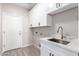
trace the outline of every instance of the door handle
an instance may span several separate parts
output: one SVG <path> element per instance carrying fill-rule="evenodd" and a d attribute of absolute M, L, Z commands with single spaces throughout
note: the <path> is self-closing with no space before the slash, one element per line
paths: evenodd
<path fill-rule="evenodd" d="M 5 32 L 2 33 L 5 34 Z"/>
<path fill-rule="evenodd" d="M 18 34 L 21 35 L 21 33 Z"/>

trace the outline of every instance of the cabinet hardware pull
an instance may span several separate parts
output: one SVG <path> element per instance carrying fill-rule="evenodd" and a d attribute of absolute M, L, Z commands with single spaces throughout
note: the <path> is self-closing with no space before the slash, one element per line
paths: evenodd
<path fill-rule="evenodd" d="M 59 2 L 59 8 L 61 6 Z"/>
<path fill-rule="evenodd" d="M 79 52 L 78 55 L 79 57 Z"/>
<path fill-rule="evenodd" d="M 40 27 L 40 22 L 38 24 Z"/>
<path fill-rule="evenodd" d="M 51 53 L 49 53 L 49 56 L 51 56 Z"/>
<path fill-rule="evenodd" d="M 56 8 L 57 8 L 61 7 L 61 4 L 60 3 L 56 3 Z"/>
<path fill-rule="evenodd" d="M 5 34 L 5 32 L 2 33 Z"/>

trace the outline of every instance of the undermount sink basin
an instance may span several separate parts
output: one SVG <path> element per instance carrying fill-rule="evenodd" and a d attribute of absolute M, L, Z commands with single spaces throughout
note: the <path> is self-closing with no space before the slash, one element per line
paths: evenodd
<path fill-rule="evenodd" d="M 50 39 L 47 40 L 53 42 L 54 42 L 66 45 L 70 43 L 70 42 L 63 40 L 61 40 L 54 38 Z"/>

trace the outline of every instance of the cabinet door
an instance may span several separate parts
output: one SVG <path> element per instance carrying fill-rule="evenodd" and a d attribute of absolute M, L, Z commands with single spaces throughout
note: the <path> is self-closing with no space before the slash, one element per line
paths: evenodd
<path fill-rule="evenodd" d="M 31 9 L 31 11 L 29 12 L 30 24 L 33 26 L 31 27 L 35 27 L 39 26 L 40 21 L 40 17 L 41 9 L 39 4 L 37 5 Z"/>
<path fill-rule="evenodd" d="M 36 14 L 35 13 L 37 12 L 33 13 L 31 11 L 30 16 L 30 26 L 33 27 L 37 27 L 39 22 L 40 21 L 36 18 L 38 18 Z"/>
<path fill-rule="evenodd" d="M 50 3 L 49 5 L 48 3 L 47 9 L 48 9 L 47 13 L 50 13 L 55 11 L 59 9 L 60 8 L 64 7 L 70 4 L 71 3 Z"/>
<path fill-rule="evenodd" d="M 54 11 L 58 8 L 56 8 L 56 3 L 49 3 L 47 6 L 47 10 L 48 8 L 47 13 L 49 13 Z"/>
<path fill-rule="evenodd" d="M 41 56 L 60 56 L 59 52 L 57 52 L 52 49 L 51 49 L 48 47 L 44 45 L 41 45 Z"/>
<path fill-rule="evenodd" d="M 33 7 L 29 14 L 30 18 L 30 23 L 32 26 L 33 27 L 46 26 L 48 25 L 47 20 L 48 20 L 47 17 L 48 6 L 47 3 L 39 3 L 41 4 L 37 4 L 34 8 Z"/>
<path fill-rule="evenodd" d="M 50 52 L 51 53 L 48 48 L 46 48 L 43 44 L 41 47 L 41 56 L 50 56 Z"/>
<path fill-rule="evenodd" d="M 41 6 L 40 10 L 41 8 L 40 13 L 39 15 L 41 16 L 39 16 L 40 20 L 39 18 L 40 22 L 40 26 L 47 26 L 48 25 L 47 22 L 47 17 L 46 4 L 44 3 L 42 4 L 40 4 L 40 8 Z"/>

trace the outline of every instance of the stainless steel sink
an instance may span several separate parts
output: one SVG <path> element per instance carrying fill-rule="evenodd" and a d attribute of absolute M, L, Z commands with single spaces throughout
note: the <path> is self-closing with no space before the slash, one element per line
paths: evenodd
<path fill-rule="evenodd" d="M 69 41 L 61 40 L 54 38 L 50 39 L 47 40 L 53 42 L 54 42 L 66 45 L 70 43 Z"/>

